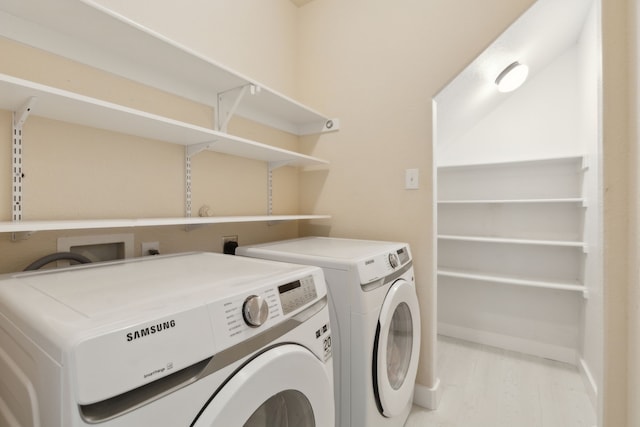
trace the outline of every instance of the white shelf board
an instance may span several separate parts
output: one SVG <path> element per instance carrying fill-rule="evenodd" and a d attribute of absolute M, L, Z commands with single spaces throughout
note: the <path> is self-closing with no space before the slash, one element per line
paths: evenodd
<path fill-rule="evenodd" d="M 17 111 L 32 97 L 37 98 L 31 111 L 32 115 L 156 140 L 185 145 L 213 142 L 209 149 L 216 152 L 269 162 L 285 163 L 292 166 L 298 166 L 329 163 L 324 160 L 275 147 L 205 128 L 159 116 L 67 91 L 43 85 L 6 75 L 0 73 L 0 109 Z"/>
<path fill-rule="evenodd" d="M 546 240 L 512 238 L 490 237 L 455 235 L 438 235 L 438 240 L 447 240 L 471 242 L 492 243 L 517 244 L 526 245 L 556 246 L 563 247 L 573 247 L 585 249 L 585 243 L 578 241 Z"/>
<path fill-rule="evenodd" d="M 564 156 L 517 160 L 507 161 L 502 161 L 482 163 L 469 163 L 459 164 L 439 165 L 436 169 L 445 171 L 449 170 L 460 169 L 490 168 L 497 167 L 504 167 L 517 166 L 540 163 L 541 164 L 549 163 L 568 162 L 572 161 L 584 163 L 584 155 L 576 155 L 572 156 Z"/>
<path fill-rule="evenodd" d="M 197 217 L 189 218 L 185 217 L 169 218 L 112 219 L 80 220 L 38 221 L 28 221 L 14 222 L 8 221 L 0 222 L 0 233 L 11 233 L 58 230 L 89 229 L 120 228 L 177 225 L 201 225 L 227 223 L 268 222 L 303 220 L 314 220 L 331 219 L 330 215 L 264 215 L 260 216 L 241 216 Z"/>
<path fill-rule="evenodd" d="M 438 276 L 450 277 L 471 280 L 506 284 L 511 285 L 552 289 L 586 292 L 586 287 L 577 282 L 566 282 L 549 280 L 531 279 L 509 276 L 496 275 L 490 274 L 473 272 L 464 270 L 444 269 L 437 269 Z"/>
<path fill-rule="evenodd" d="M 439 200 L 437 204 L 561 204 L 568 203 L 585 204 L 585 198 L 550 198 L 548 199 L 486 199 L 470 200 L 472 199 L 464 200 Z"/>
<path fill-rule="evenodd" d="M 237 110 L 238 115 L 299 135 L 322 132 L 329 118 L 322 114 L 296 101 L 234 71 L 213 60 L 104 7 L 90 0 L 3 0 L 0 4 L 0 35 L 124 77 L 194 101 L 216 106 L 218 93 L 250 84 L 260 87 L 261 91 L 255 95 L 245 97 Z"/>

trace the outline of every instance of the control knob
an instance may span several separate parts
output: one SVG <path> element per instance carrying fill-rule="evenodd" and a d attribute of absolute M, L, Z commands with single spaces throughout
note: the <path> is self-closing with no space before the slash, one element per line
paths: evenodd
<path fill-rule="evenodd" d="M 247 297 L 243 305 L 242 312 L 244 320 L 250 327 L 259 327 L 267 320 L 269 313 L 269 308 L 267 303 L 263 297 L 256 295 L 252 295 Z"/>
<path fill-rule="evenodd" d="M 390 264 L 393 269 L 397 268 L 400 264 L 399 258 L 397 254 L 395 253 L 390 253 L 388 257 L 389 261 Z"/>

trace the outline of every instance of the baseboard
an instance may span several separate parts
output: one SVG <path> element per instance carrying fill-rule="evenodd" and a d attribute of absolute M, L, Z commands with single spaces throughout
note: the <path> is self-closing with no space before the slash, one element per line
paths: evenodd
<path fill-rule="evenodd" d="M 436 379 L 434 386 L 430 388 L 420 384 L 415 384 L 414 392 L 413 403 L 417 405 L 430 410 L 434 410 L 438 408 L 441 399 L 442 393 L 442 389 L 440 379 Z"/>
<path fill-rule="evenodd" d="M 584 382 L 587 393 L 595 412 L 597 413 L 598 403 L 598 389 L 597 384 L 590 370 L 586 361 L 580 357 L 578 365 L 581 376 Z"/>
<path fill-rule="evenodd" d="M 535 356 L 567 363 L 575 366 L 578 362 L 578 357 L 576 349 L 506 335 L 443 323 L 438 323 L 438 334 L 481 344 L 519 352 Z"/>

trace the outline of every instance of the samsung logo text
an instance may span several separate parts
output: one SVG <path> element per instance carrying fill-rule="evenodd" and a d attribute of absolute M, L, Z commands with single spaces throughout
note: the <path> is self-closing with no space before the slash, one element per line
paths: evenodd
<path fill-rule="evenodd" d="M 176 326 L 175 320 L 168 321 L 149 326 L 126 334 L 126 338 L 127 342 L 130 342 L 151 335 L 158 333 Z"/>

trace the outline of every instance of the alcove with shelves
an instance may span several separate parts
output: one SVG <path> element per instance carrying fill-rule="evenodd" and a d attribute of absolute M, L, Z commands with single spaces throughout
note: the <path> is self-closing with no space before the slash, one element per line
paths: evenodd
<path fill-rule="evenodd" d="M 524 160 L 442 165 L 437 168 L 437 277 L 444 299 L 440 300 L 442 309 L 439 326 L 442 333 L 525 351 L 575 364 L 575 338 L 579 332 L 578 322 L 581 300 L 589 296 L 584 281 L 584 265 L 588 250 L 584 237 L 585 215 L 588 205 L 583 190 L 585 172 L 588 168 L 587 157 L 580 155 L 562 157 L 534 158 Z M 508 334 L 496 334 L 488 331 L 495 320 L 505 315 L 504 322 L 511 322 Z M 503 312 L 509 304 L 522 310 L 523 316 L 508 316 Z M 477 305 L 472 308 L 454 302 L 473 297 Z M 554 328 L 564 332 L 555 337 Z M 504 331 L 505 326 L 494 326 Z"/>
<path fill-rule="evenodd" d="M 24 232 L 44 230 L 207 224 L 231 222 L 282 221 L 331 218 L 327 215 L 272 215 L 272 171 L 284 166 L 302 167 L 328 164 L 325 160 L 241 137 L 228 132 L 228 122 L 237 115 L 295 135 L 317 134 L 338 129 L 338 122 L 288 97 L 273 90 L 91 1 L 64 0 L 54 4 L 40 0 L 2 2 L 0 9 L 0 35 L 5 37 L 198 103 L 210 106 L 215 113 L 213 129 L 203 127 L 8 75 L 0 75 L 0 108 L 13 112 L 13 193 L 12 221 L 0 222 L 0 232 Z M 21 178 L 30 165 L 21 158 L 22 144 L 30 144 L 22 138 L 22 126 L 28 122 L 30 115 L 184 146 L 185 182 L 185 217 L 78 220 L 22 221 L 21 192 Z M 261 161 L 267 164 L 266 188 L 268 201 L 263 214 L 237 216 L 191 217 L 191 191 L 190 160 L 204 150 Z"/>

